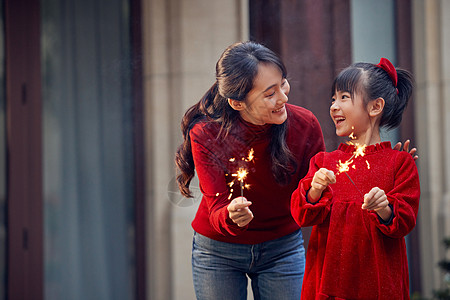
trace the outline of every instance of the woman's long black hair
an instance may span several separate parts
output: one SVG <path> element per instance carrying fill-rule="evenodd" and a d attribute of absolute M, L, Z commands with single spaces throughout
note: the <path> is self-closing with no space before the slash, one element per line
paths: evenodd
<path fill-rule="evenodd" d="M 192 127 L 198 122 L 205 119 L 217 122 L 221 125 L 219 135 L 227 136 L 239 117 L 239 112 L 233 109 L 228 102 L 228 98 L 240 101 L 245 101 L 247 95 L 253 87 L 253 83 L 258 71 L 259 63 L 268 63 L 278 66 L 284 79 L 287 75 L 286 68 L 278 56 L 269 49 L 260 44 L 252 42 L 240 42 L 230 46 L 224 51 L 216 64 L 216 81 L 200 100 L 199 102 L 188 109 L 181 122 L 181 128 L 184 140 L 176 152 L 175 163 L 180 172 L 177 178 L 178 185 L 182 194 L 187 197 L 192 197 L 189 187 L 191 181 L 194 176 L 195 168 L 193 159 L 189 134 Z M 272 125 L 271 130 L 272 137 L 270 147 L 272 162 L 272 169 L 276 181 L 281 184 L 287 184 L 298 166 L 286 143 L 287 121 L 280 125 Z"/>

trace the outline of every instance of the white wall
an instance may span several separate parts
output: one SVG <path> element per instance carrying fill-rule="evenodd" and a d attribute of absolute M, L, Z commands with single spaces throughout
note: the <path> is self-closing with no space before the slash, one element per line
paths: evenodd
<path fill-rule="evenodd" d="M 421 183 L 421 199 L 418 224 L 420 229 L 422 282 L 425 296 L 430 296 L 433 290 L 441 287 L 443 275 L 437 266 L 437 262 L 444 258 L 442 239 L 450 235 L 450 205 L 449 200 L 450 176 L 450 88 L 449 82 L 450 74 L 449 46 L 450 28 L 450 2 L 446 0 L 414 0 L 413 5 L 413 17 L 414 63 L 416 79 L 416 93 L 414 98 L 415 112 L 419 157 L 418 164 Z"/>
<path fill-rule="evenodd" d="M 199 100 L 215 80 L 215 64 L 223 50 L 230 44 L 248 38 L 248 0 L 143 0 L 144 77 L 146 142 L 147 176 L 147 249 L 147 299 L 195 299 L 192 282 L 190 257 L 191 257 L 192 231 L 190 223 L 193 219 L 199 200 L 184 200 L 176 193 L 174 159 L 174 154 L 181 141 L 180 123 L 185 110 Z"/>

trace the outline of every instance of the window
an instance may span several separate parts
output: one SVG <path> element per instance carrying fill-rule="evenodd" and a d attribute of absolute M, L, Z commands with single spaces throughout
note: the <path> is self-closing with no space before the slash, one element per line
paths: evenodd
<path fill-rule="evenodd" d="M 395 22 L 394 0 L 381 0 L 377 1 L 365 0 L 353 0 L 351 3 L 352 59 L 353 62 L 368 62 L 377 64 L 382 56 L 387 58 L 395 65 L 397 65 L 396 60 Z M 399 139 L 398 129 L 389 131 L 381 130 L 382 139 L 391 141 L 394 145 Z"/>
<path fill-rule="evenodd" d="M 75 0 L 41 0 L 41 46 L 43 121 L 44 244 L 44 298 L 48 300 L 59 299 L 111 300 L 135 299 L 136 273 L 135 241 L 136 235 L 134 211 L 135 207 L 133 137 L 133 113 L 129 1 Z"/>
<path fill-rule="evenodd" d="M 0 16 L 1 20 L 0 25 L 0 96 L 0 299 L 6 299 L 6 278 L 7 272 L 6 263 L 7 239 L 6 216 L 6 199 L 7 195 L 6 190 L 6 134 L 6 116 L 5 105 L 6 101 L 5 96 L 5 68 L 4 30 L 3 26 L 4 22 L 3 5 L 3 1 L 0 2 Z"/>

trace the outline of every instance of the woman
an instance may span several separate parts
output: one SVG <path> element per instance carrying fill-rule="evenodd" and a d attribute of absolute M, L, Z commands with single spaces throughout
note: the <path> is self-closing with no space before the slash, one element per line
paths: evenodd
<path fill-rule="evenodd" d="M 247 275 L 251 280 L 254 299 L 299 299 L 305 259 L 302 233 L 290 214 L 290 198 L 299 181 L 307 173 L 310 157 L 325 149 L 321 128 L 315 116 L 309 111 L 303 108 L 287 104 L 290 88 L 284 64 L 271 50 L 257 43 L 245 42 L 231 45 L 222 54 L 216 65 L 216 81 L 199 102 L 187 110 L 182 122 L 183 142 L 176 154 L 176 163 L 180 173 L 177 178 L 180 190 L 184 196 L 191 196 L 189 185 L 196 169 L 203 197 L 192 224 L 194 231 L 192 261 L 194 288 L 198 299 L 247 299 Z M 247 176 L 239 181 L 236 176 L 239 167 L 247 171 Z"/>

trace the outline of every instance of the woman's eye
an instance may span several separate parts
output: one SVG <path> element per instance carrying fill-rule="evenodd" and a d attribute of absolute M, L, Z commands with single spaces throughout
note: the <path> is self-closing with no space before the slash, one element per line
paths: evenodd
<path fill-rule="evenodd" d="M 275 93 L 275 91 L 271 93 L 271 94 L 264 96 L 268 98 L 273 96 Z"/>
<path fill-rule="evenodd" d="M 281 86 L 281 87 L 285 87 L 284 86 L 287 82 L 286 78 L 282 83 Z"/>

